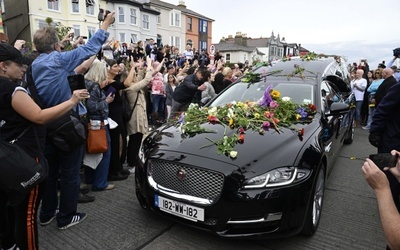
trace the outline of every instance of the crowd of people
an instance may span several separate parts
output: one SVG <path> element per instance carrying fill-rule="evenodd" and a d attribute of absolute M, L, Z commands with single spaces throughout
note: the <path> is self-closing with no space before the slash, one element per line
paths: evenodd
<path fill-rule="evenodd" d="M 99 30 L 85 43 L 83 36 L 72 41 L 73 35 L 69 34 L 60 42 L 55 28 L 47 27 L 37 30 L 33 38 L 36 51 L 34 60 L 23 56 L 25 41 L 19 40 L 12 46 L 5 41 L 0 44 L 0 100 L 1 140 L 11 141 L 27 127 L 34 123 L 27 134 L 16 143 L 38 161 L 46 161 L 39 156 L 43 153 L 48 162 L 49 172 L 47 179 L 29 192 L 21 203 L 11 206 L 10 201 L 14 198 L 5 190 L 0 190 L 0 246 L 4 249 L 37 249 L 39 245 L 37 231 L 37 213 L 40 225 L 47 226 L 55 219 L 58 228 L 62 230 L 78 224 L 88 217 L 86 213 L 77 211 L 77 203 L 92 202 L 96 200 L 89 192 L 113 190 L 117 184 L 111 182 L 126 180 L 134 172 L 139 160 L 139 150 L 144 135 L 188 108 L 191 103 L 205 104 L 251 68 L 248 63 L 229 65 L 219 55 L 213 61 L 204 49 L 197 51 L 189 44 L 182 53 L 176 46 L 158 45 L 151 39 L 130 44 L 111 42 L 107 30 L 116 13 L 112 12 L 104 19 Z M 399 115 L 393 114 L 399 102 L 393 99 L 398 88 L 392 88 L 400 79 L 400 72 L 392 65 L 396 57 L 386 66 L 382 64 L 376 69 L 370 70 L 367 61 L 363 60 L 351 68 L 351 88 L 356 98 L 356 126 L 360 124 L 373 135 L 379 135 L 378 152 L 400 151 Z M 46 141 L 46 124 L 69 112 L 72 109 L 89 123 L 101 122 L 105 127 L 108 147 L 106 152 L 99 154 L 88 154 L 83 145 L 67 152 L 63 151 Z M 399 175 L 395 170 L 385 171 L 389 184 L 374 184 L 374 178 L 383 178 L 377 174 L 374 164 L 368 160 L 363 167 L 367 180 L 376 191 L 381 185 L 390 186 L 395 204 L 399 203 Z M 28 65 L 41 105 L 35 103 L 22 83 L 27 80 L 26 71 Z M 71 91 L 68 76 L 83 74 L 85 89 Z M 66 46 L 72 46 L 71 50 L 65 50 Z M 35 134 L 41 139 L 38 143 Z"/>

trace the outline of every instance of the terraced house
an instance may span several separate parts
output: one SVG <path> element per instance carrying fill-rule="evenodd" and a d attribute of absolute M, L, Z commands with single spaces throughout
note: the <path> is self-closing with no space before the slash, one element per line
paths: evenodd
<path fill-rule="evenodd" d="M 29 0 L 25 1 L 5 0 L 0 0 L 2 7 L 4 31 L 8 36 L 11 44 L 18 39 L 23 39 L 29 42 L 37 29 L 47 25 L 46 18 L 50 17 L 53 21 L 52 25 L 60 24 L 71 28 L 77 36 L 91 36 L 99 26 L 98 16 L 99 8 L 116 11 L 116 21 L 110 29 L 110 38 L 121 42 L 134 43 L 140 40 L 144 41 L 152 38 L 159 43 L 173 45 L 179 47 L 182 52 L 187 44 L 191 44 L 196 49 L 208 48 L 211 44 L 213 19 L 206 17 L 187 8 L 184 1 L 177 1 L 177 5 L 170 4 L 159 0 L 65 0 Z"/>

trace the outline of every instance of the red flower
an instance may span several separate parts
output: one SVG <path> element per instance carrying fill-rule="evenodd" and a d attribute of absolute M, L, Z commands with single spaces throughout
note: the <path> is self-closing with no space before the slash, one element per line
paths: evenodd
<path fill-rule="evenodd" d="M 207 118 L 209 122 L 213 123 L 218 122 L 218 118 L 215 116 L 211 115 L 210 114 Z"/>
<path fill-rule="evenodd" d="M 316 110 L 316 106 L 313 104 L 309 104 L 309 108 L 314 111 Z"/>
<path fill-rule="evenodd" d="M 239 143 L 243 143 L 244 142 L 244 138 L 245 138 L 244 134 L 240 134 L 239 136 L 238 134 L 238 141 Z"/>
<path fill-rule="evenodd" d="M 301 138 L 304 134 L 304 128 L 302 128 L 298 130 L 298 134 Z"/>

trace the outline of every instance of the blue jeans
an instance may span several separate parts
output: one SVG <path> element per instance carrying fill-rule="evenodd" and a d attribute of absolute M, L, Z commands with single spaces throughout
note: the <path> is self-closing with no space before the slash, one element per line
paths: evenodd
<path fill-rule="evenodd" d="M 83 145 L 70 152 L 63 152 L 48 144 L 47 145 L 44 153 L 49 165 L 49 175 L 46 181 L 46 189 L 42 201 L 40 216 L 41 218 L 46 219 L 51 218 L 54 214 L 58 206 L 59 212 L 57 215 L 57 222 L 60 224 L 66 224 L 71 222 L 72 216 L 76 213 L 80 187 L 80 172 L 83 156 Z M 60 177 L 60 199 L 58 203 L 57 190 L 57 181 Z"/>
<path fill-rule="evenodd" d="M 360 118 L 361 110 L 363 102 L 364 101 L 356 101 L 356 112 L 355 121 L 358 122 Z"/>
<path fill-rule="evenodd" d="M 164 119 L 165 100 L 166 98 L 162 95 L 152 94 L 152 100 L 153 110 L 152 108 L 153 113 L 159 112 L 159 119 Z"/>
<path fill-rule="evenodd" d="M 108 149 L 104 154 L 103 152 L 103 157 L 102 159 L 95 170 L 90 167 L 86 167 L 85 170 L 85 183 L 88 184 L 92 184 L 92 189 L 95 190 L 100 190 L 104 189 L 108 186 L 108 182 L 107 179 L 110 162 L 111 156 L 111 140 L 109 132 L 108 125 L 106 127 L 105 125 L 106 131 L 108 145 Z"/>
<path fill-rule="evenodd" d="M 371 124 L 373 120 L 373 116 L 375 112 L 375 107 L 369 107 L 369 111 L 367 124 L 366 127 L 369 128 L 370 128 Z"/>

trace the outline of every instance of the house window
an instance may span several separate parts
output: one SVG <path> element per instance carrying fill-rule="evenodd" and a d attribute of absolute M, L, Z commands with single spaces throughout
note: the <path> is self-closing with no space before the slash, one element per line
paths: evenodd
<path fill-rule="evenodd" d="M 181 39 L 182 38 L 178 37 L 171 36 L 170 39 L 170 45 L 173 46 L 180 48 L 181 44 Z"/>
<path fill-rule="evenodd" d="M 137 10 L 133 8 L 130 8 L 130 24 L 137 25 Z"/>
<path fill-rule="evenodd" d="M 180 27 L 181 14 L 176 12 L 171 12 L 170 17 L 171 15 L 170 26 L 172 26 Z"/>
<path fill-rule="evenodd" d="M 131 43 L 137 43 L 138 39 L 136 34 L 131 34 Z"/>
<path fill-rule="evenodd" d="M 118 40 L 122 43 L 125 42 L 125 33 L 119 33 L 120 39 Z"/>
<path fill-rule="evenodd" d="M 124 23 L 125 21 L 124 8 L 122 7 L 118 7 L 118 18 L 120 19 L 118 19 L 120 23 Z"/>
<path fill-rule="evenodd" d="M 89 15 L 95 15 L 95 4 L 94 0 L 86 0 L 86 14 Z"/>
<path fill-rule="evenodd" d="M 79 0 L 72 0 L 72 12 L 75 13 L 79 13 Z"/>
<path fill-rule="evenodd" d="M 77 37 L 81 35 L 80 32 L 80 26 L 78 25 L 73 25 L 73 28 L 72 28 L 74 32 L 75 37 Z"/>
<path fill-rule="evenodd" d="M 50 10 L 59 11 L 59 2 L 56 0 L 49 0 L 47 1 L 48 5 L 48 9 Z"/>
<path fill-rule="evenodd" d="M 94 34 L 96 32 L 96 28 L 94 27 L 87 26 L 89 27 L 87 27 L 88 31 L 88 38 L 91 38 Z"/>
<path fill-rule="evenodd" d="M 206 20 L 200 20 L 200 23 L 199 32 L 203 33 L 207 33 L 207 27 L 208 25 Z"/>
<path fill-rule="evenodd" d="M 188 20 L 187 26 L 187 30 L 190 31 L 192 31 L 192 18 L 189 17 L 187 20 Z"/>
<path fill-rule="evenodd" d="M 149 15 L 143 14 L 142 18 L 143 20 L 143 29 L 149 29 Z"/>
<path fill-rule="evenodd" d="M 45 28 L 43 27 L 48 27 L 48 24 L 43 20 L 38 20 L 38 29 Z"/>
<path fill-rule="evenodd" d="M 230 63 L 231 57 L 230 53 L 227 53 L 226 56 L 226 62 L 229 63 Z"/>
<path fill-rule="evenodd" d="M 204 49 L 207 51 L 207 42 L 203 41 L 199 41 L 199 50 Z"/>
<path fill-rule="evenodd" d="M 157 24 L 161 24 L 161 14 L 160 14 L 158 15 L 157 16 Z M 155 10 L 161 13 L 161 10 L 156 8 Z"/>

